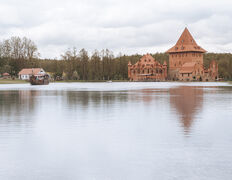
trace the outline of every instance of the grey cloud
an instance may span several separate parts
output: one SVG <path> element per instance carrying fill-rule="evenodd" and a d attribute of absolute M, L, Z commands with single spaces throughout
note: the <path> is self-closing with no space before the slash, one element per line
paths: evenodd
<path fill-rule="evenodd" d="M 91 51 L 95 49 L 109 48 L 117 53 L 121 51 L 128 54 L 135 53 L 145 53 L 149 51 L 155 51 L 166 50 L 175 43 L 186 25 L 202 47 L 206 47 L 210 50 L 215 50 L 215 46 L 221 52 L 227 52 L 231 50 L 230 45 L 232 41 L 232 24 L 230 23 L 232 19 L 232 13 L 230 9 L 232 2 L 225 0 L 218 1 L 214 0 L 208 0 L 204 1 L 196 0 L 178 0 L 174 1 L 164 0 L 160 1 L 154 0 L 146 0 L 142 1 L 138 0 L 129 1 L 121 0 L 65 0 L 36 0 L 32 1 L 22 0 L 1 0 L 0 5 L 0 38 L 3 39 L 12 36 L 26 36 L 32 39 L 37 44 L 42 56 L 51 58 L 58 57 L 69 47 L 85 48 Z"/>

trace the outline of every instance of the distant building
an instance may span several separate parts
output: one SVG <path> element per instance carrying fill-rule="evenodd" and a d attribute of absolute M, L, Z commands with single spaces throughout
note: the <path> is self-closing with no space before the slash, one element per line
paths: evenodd
<path fill-rule="evenodd" d="M 135 63 L 137 64 L 132 65 L 130 61 L 128 64 L 128 76 L 130 80 L 131 81 L 165 81 L 167 78 L 167 65 L 166 60 L 163 65 L 156 61 L 150 54 L 146 54 L 137 62 Z"/>
<path fill-rule="evenodd" d="M 11 78 L 11 77 L 9 73 L 3 73 L 2 76 L 3 79 L 7 79 Z"/>
<path fill-rule="evenodd" d="M 190 33 L 186 27 L 184 31 L 182 34 L 176 44 L 170 49 L 166 52 L 169 54 L 169 75 L 170 79 L 175 80 L 179 80 L 188 81 L 195 80 L 212 81 L 217 79 L 218 77 L 218 65 L 216 61 L 212 61 L 209 68 L 210 69 L 206 69 L 203 64 L 203 55 L 206 51 L 197 44 Z"/>
<path fill-rule="evenodd" d="M 32 75 L 40 77 L 39 76 L 46 74 L 46 72 L 41 68 L 32 68 L 30 69 L 23 69 L 18 73 L 19 79 L 25 80 L 29 80 Z"/>

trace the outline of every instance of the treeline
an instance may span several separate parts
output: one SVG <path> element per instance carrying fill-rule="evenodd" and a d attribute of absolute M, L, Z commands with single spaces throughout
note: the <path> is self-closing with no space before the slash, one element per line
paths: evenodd
<path fill-rule="evenodd" d="M 115 57 L 112 51 L 108 50 L 109 49 L 98 51 L 96 50 L 91 54 L 84 49 L 82 49 L 79 51 L 75 48 L 69 49 L 61 55 L 59 60 L 57 59 L 39 59 L 39 53 L 37 47 L 34 42 L 26 38 L 13 37 L 0 43 L 0 74 L 7 72 L 12 76 L 16 77 L 19 71 L 24 68 L 34 68 L 39 67 L 50 73 L 54 79 L 61 78 L 68 80 L 128 80 L 128 72 L 127 65 L 130 60 L 133 65 L 143 56 L 138 54 L 129 56 L 120 54 Z M 232 80 L 232 54 L 227 53 L 224 54 L 208 53 L 204 55 L 204 64 L 207 68 L 209 65 L 211 60 L 216 60 L 219 65 L 219 76 L 227 80 Z M 168 54 L 164 53 L 157 53 L 152 55 L 156 60 L 162 63 L 166 60 L 168 63 Z"/>

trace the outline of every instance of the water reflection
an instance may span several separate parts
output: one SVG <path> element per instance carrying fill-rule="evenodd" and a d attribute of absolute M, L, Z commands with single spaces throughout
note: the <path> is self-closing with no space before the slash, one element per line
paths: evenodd
<path fill-rule="evenodd" d="M 171 106 L 175 109 L 177 113 L 180 117 L 180 121 L 182 124 L 184 128 L 185 132 L 189 132 L 189 131 L 197 113 L 198 113 L 201 111 L 203 104 L 203 91 L 202 87 L 197 87 L 184 86 L 176 88 L 171 88 L 170 91 L 170 102 Z"/>
<path fill-rule="evenodd" d="M 0 123 L 12 122 L 21 123 L 22 120 L 28 119 L 28 124 L 36 116 L 36 112 L 40 111 L 39 117 L 46 116 L 41 112 L 48 113 L 56 103 L 54 108 L 60 106 L 63 112 L 64 118 L 70 115 L 74 116 L 78 113 L 79 115 L 86 111 L 108 113 L 114 109 L 114 107 L 119 108 L 127 107 L 125 103 L 136 103 L 141 104 L 142 101 L 144 108 L 152 108 L 152 111 L 160 109 L 162 112 L 161 104 L 165 108 L 169 103 L 168 101 L 170 96 L 170 102 L 171 106 L 180 117 L 180 121 L 186 132 L 188 133 L 197 113 L 199 113 L 203 105 L 203 87 L 198 87 L 182 86 L 182 87 L 166 89 L 147 89 L 123 91 L 110 91 L 106 92 L 102 91 L 42 91 L 30 90 L 8 91 L 0 91 Z M 50 108 L 47 111 L 46 108 Z"/>
<path fill-rule="evenodd" d="M 135 89 L 128 90 L 114 90 L 104 91 L 104 86 L 98 91 L 65 88 L 45 90 L 40 87 L 36 87 L 32 90 L 22 90 L 0 91 L 0 179 L 20 180 L 37 178 L 42 179 L 132 179 L 186 179 L 190 178 L 197 179 L 208 176 L 208 179 L 231 179 L 230 171 L 232 164 L 231 150 L 232 146 L 231 142 L 232 133 L 231 129 L 232 95 L 232 88 L 214 87 L 178 87 L 174 85 L 170 87 L 159 87 Z M 196 128 L 193 129 L 193 125 L 198 119 Z M 187 139 L 184 132 L 190 132 Z M 95 86 L 102 86 L 100 83 Z"/>
<path fill-rule="evenodd" d="M 36 108 L 35 107 L 36 103 L 35 103 L 37 95 L 38 97 L 40 93 L 40 91 L 26 90 L 20 90 L 18 91 L 0 91 L 0 120 L 3 121 L 3 120 L 14 121 L 19 119 L 23 120 L 25 116 L 25 115 L 30 116 L 34 113 Z"/>

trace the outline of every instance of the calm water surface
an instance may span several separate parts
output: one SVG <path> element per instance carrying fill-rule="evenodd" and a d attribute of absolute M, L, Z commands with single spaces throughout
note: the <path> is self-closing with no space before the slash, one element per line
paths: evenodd
<path fill-rule="evenodd" d="M 51 84 L 47 86 L 13 85 L 0 85 L 0 180 L 78 180 L 122 180 L 187 179 L 211 179 L 232 180 L 232 86 L 227 83 L 71 83 L 67 84 Z"/>

